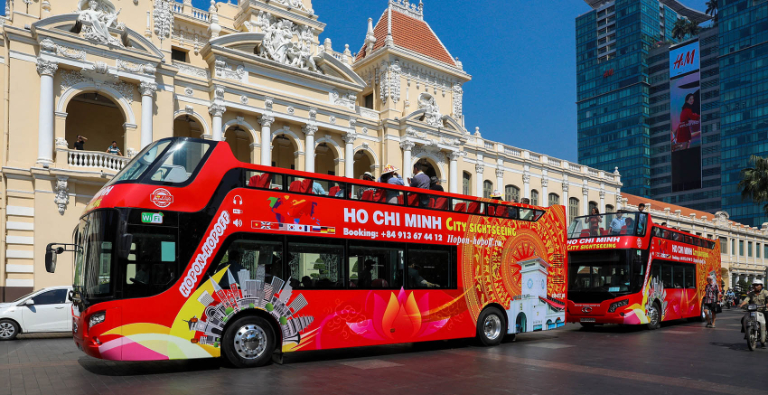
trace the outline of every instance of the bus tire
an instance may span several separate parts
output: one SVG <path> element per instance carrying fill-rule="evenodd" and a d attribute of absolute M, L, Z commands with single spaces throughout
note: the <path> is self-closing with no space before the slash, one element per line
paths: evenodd
<path fill-rule="evenodd" d="M 3 319 L 5 320 L 0 320 L 0 340 L 12 340 L 16 338 L 20 331 L 19 325 L 15 321 L 7 319 Z"/>
<path fill-rule="evenodd" d="M 482 311 L 477 322 L 477 338 L 482 346 L 495 346 L 501 343 L 504 337 L 505 332 L 505 320 L 503 315 L 496 307 L 489 307 Z"/>
<path fill-rule="evenodd" d="M 658 302 L 654 302 L 651 307 L 647 313 L 648 319 L 649 321 L 646 327 L 650 330 L 654 330 L 660 328 L 661 324 L 661 310 Z"/>
<path fill-rule="evenodd" d="M 245 316 L 238 319 L 228 326 L 222 341 L 222 350 L 227 360 L 235 367 L 240 368 L 257 367 L 265 365 L 271 361 L 272 355 L 276 347 L 276 338 L 271 325 L 266 319 L 258 316 Z"/>

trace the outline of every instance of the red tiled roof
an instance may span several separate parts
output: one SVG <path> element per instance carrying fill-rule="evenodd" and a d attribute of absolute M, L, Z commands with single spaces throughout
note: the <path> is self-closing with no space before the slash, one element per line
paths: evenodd
<path fill-rule="evenodd" d="M 622 193 L 621 196 L 627 199 L 627 203 L 634 206 L 644 203 L 648 206 L 650 204 L 650 209 L 662 211 L 668 207 L 671 213 L 675 213 L 676 210 L 681 210 L 681 215 L 688 217 L 691 213 L 695 213 L 698 220 L 703 216 L 707 216 L 710 221 L 714 219 L 714 214 L 702 211 L 692 209 L 660 201 L 653 200 L 629 194 Z"/>
<path fill-rule="evenodd" d="M 395 45 L 415 52 L 453 66 L 457 65 L 446 48 L 440 41 L 426 22 L 409 16 L 394 9 L 391 10 L 392 19 L 391 24 L 393 41 Z M 388 20 L 389 10 L 386 10 L 379 20 L 374 28 L 374 35 L 376 39 L 373 50 L 374 51 L 384 46 L 386 41 L 388 30 Z M 365 57 L 367 49 L 365 44 L 358 54 L 356 59 L 361 59 Z"/>

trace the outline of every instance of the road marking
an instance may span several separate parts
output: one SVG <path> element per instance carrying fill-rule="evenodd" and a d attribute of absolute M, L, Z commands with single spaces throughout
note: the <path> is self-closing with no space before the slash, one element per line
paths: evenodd
<path fill-rule="evenodd" d="M 576 347 L 573 345 L 558 343 L 545 342 L 541 342 L 539 343 L 525 344 L 528 346 L 534 347 L 538 347 L 552 349 L 559 349 L 563 348 Z"/>
<path fill-rule="evenodd" d="M 367 360 L 346 362 L 340 362 L 340 364 L 364 370 L 383 368 L 399 366 L 403 366 L 402 364 L 386 361 L 378 359 L 371 359 Z"/>
<path fill-rule="evenodd" d="M 696 332 L 682 331 L 674 330 L 670 330 L 668 331 L 664 331 L 664 333 L 675 334 L 693 334 Z"/>
<path fill-rule="evenodd" d="M 737 395 L 748 393 L 752 395 L 768 395 L 768 392 L 762 390 L 703 381 L 657 375 L 579 365 L 560 362 L 555 362 L 496 354 L 471 350 L 448 350 L 444 352 L 458 355 L 462 355 L 537 367 L 551 369 L 616 378 L 633 380 L 650 383 L 654 385 L 667 385 L 705 391 Z"/>

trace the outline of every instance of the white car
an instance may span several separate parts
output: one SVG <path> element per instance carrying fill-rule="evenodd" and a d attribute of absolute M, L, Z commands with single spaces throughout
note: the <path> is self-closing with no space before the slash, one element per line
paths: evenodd
<path fill-rule="evenodd" d="M 51 332 L 71 332 L 72 328 L 71 302 L 68 297 L 71 287 L 67 286 L 45 288 L 24 296 L 10 303 L 0 303 L 0 340 L 12 340 L 20 333 Z"/>

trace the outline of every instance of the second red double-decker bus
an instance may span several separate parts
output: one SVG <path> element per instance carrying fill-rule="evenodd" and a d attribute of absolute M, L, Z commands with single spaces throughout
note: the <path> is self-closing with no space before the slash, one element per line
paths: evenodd
<path fill-rule="evenodd" d="M 568 238 L 569 261 L 568 320 L 589 327 L 599 324 L 647 325 L 651 329 L 657 329 L 662 321 L 699 317 L 703 315 L 701 303 L 708 276 L 714 276 L 720 284 L 720 247 L 718 242 L 653 223 L 649 214 L 636 212 L 620 212 L 574 218 L 569 227 Z"/>
<path fill-rule="evenodd" d="M 75 250 L 74 311 L 74 340 L 87 355 L 110 360 L 157 360 L 224 356 L 236 366 L 256 366 L 266 363 L 274 353 L 424 341 L 477 336 L 484 345 L 498 344 L 506 334 L 552 329 L 564 325 L 567 272 L 564 207 L 544 208 L 283 169 L 246 164 L 236 161 L 226 143 L 181 138 L 161 140 L 147 147 L 93 198 L 75 231 L 73 244 L 48 247 L 47 264 L 55 267 L 54 257 L 69 245 Z"/>

